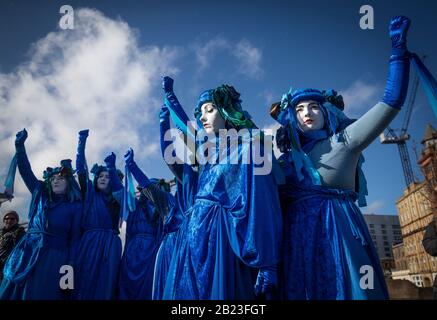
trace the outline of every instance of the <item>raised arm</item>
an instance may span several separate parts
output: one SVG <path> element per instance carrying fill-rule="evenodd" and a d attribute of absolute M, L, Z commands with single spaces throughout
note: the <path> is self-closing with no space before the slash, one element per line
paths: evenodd
<path fill-rule="evenodd" d="M 15 144 L 17 159 L 17 165 L 21 176 L 26 186 L 31 193 L 35 190 L 39 183 L 39 181 L 34 174 L 31 168 L 30 162 L 29 162 L 25 148 L 24 143 L 28 136 L 26 129 L 24 129 L 17 133 L 16 136 Z"/>
<path fill-rule="evenodd" d="M 347 139 L 348 139 L 350 148 L 360 151 L 364 150 L 389 124 L 397 114 L 404 103 L 407 94 L 409 78 L 409 54 L 407 50 L 406 43 L 407 32 L 410 24 L 410 20 L 404 16 L 393 17 L 390 23 L 389 30 L 392 43 L 391 56 L 389 62 L 389 69 L 383 99 L 358 120 L 345 129 Z"/>
<path fill-rule="evenodd" d="M 146 197 L 151 201 L 162 217 L 167 215 L 169 210 L 169 206 L 167 194 L 165 191 L 163 191 L 153 183 L 150 180 L 138 166 L 134 160 L 134 153 L 132 149 L 129 149 L 124 156 L 126 164 L 131 172 L 133 176 L 138 183 Z"/>
<path fill-rule="evenodd" d="M 116 155 L 112 152 L 111 154 L 107 156 L 104 160 L 107 168 L 111 185 L 111 190 L 113 193 L 119 191 L 123 189 L 123 185 L 117 173 L 116 164 Z"/>
<path fill-rule="evenodd" d="M 87 188 L 89 176 L 88 178 L 88 171 L 86 162 L 85 153 L 86 141 L 90 131 L 86 129 L 79 132 L 78 145 L 77 149 L 76 162 L 76 170 L 78 177 L 79 183 L 81 190 L 83 196 L 87 192 Z"/>
<path fill-rule="evenodd" d="M 165 135 L 170 129 L 170 113 L 167 106 L 163 105 L 160 112 L 160 137 L 161 153 L 164 160 L 167 165 L 172 172 L 180 181 L 182 177 L 182 171 L 183 169 L 181 164 L 176 163 L 168 163 L 165 155 L 169 147 L 171 146 L 172 142 L 171 140 L 166 140 Z M 170 152 L 175 152 L 174 147 Z"/>

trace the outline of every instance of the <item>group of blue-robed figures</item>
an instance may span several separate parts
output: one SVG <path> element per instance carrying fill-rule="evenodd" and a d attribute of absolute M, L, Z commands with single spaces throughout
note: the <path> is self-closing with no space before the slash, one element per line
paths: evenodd
<path fill-rule="evenodd" d="M 387 83 L 383 99 L 356 121 L 345 116 L 342 97 L 332 90 L 303 89 L 287 92 L 279 103 L 272 106 L 271 115 L 281 126 L 276 135 L 276 143 L 282 154 L 280 158 L 271 158 L 272 171 L 259 174 L 254 154 L 265 154 L 272 149 L 241 104 L 240 95 L 233 87 L 225 85 L 202 92 L 195 108 L 195 116 L 201 133 L 221 123 L 221 129 L 236 129 L 241 133 L 235 137 L 226 137 L 225 154 L 238 163 L 212 161 L 188 163 L 169 162 L 165 155 L 173 142 L 165 140 L 171 119 L 186 141 L 191 137 L 187 125 L 189 119 L 175 95 L 171 78 L 163 77 L 164 101 L 159 117 L 161 149 L 163 157 L 175 177 L 177 191 L 172 195 L 169 185 L 163 180 L 149 178 L 136 164 L 132 148 L 125 155 L 125 177 L 115 166 L 116 159 L 113 153 L 106 157 L 104 166 L 94 165 L 89 172 L 85 157 L 85 147 L 89 130 L 80 131 L 75 171 L 70 160 L 63 160 L 60 167 L 46 169 L 43 181 L 39 181 L 32 172 L 25 150 L 26 129 L 16 135 L 16 158 L 19 171 L 32 196 L 29 214 L 28 232 L 13 251 L 4 268 L 4 279 L 0 287 L 0 299 L 128 299 L 368 299 L 388 299 L 388 294 L 379 259 L 361 213 L 356 204 L 365 205 L 366 183 L 361 167 L 364 159 L 361 153 L 384 129 L 396 115 L 405 101 L 408 84 L 410 60 L 418 58 L 406 50 L 406 36 L 410 21 L 404 17 L 394 17 L 389 25 L 392 46 Z M 197 140 L 193 143 L 203 157 L 212 149 L 217 157 L 222 151 L 221 136 L 215 131 L 208 142 Z M 305 129 L 313 120 L 302 123 L 299 112 L 310 105 L 322 120 L 320 128 Z M 60 269 L 65 264 L 74 269 L 74 286 L 62 285 Z M 120 220 L 126 220 L 126 239 L 123 255 L 119 232 Z M 133 177 L 138 184 L 139 196 L 135 192 Z"/>

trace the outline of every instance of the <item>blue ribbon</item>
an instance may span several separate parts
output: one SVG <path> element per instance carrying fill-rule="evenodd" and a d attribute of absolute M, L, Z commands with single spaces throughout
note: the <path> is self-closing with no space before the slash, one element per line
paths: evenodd
<path fill-rule="evenodd" d="M 435 79 L 420 59 L 415 53 L 411 53 L 410 58 L 411 63 L 415 68 L 423 88 L 432 108 L 435 115 L 437 118 L 437 82 Z"/>
<path fill-rule="evenodd" d="M 129 212 L 134 212 L 136 209 L 136 204 L 135 189 L 132 175 L 127 165 L 125 165 L 125 185 L 123 197 L 123 208 L 122 219 L 123 221 L 127 221 L 129 214 Z"/>
<path fill-rule="evenodd" d="M 193 141 L 195 141 L 196 140 L 194 135 L 192 131 L 190 130 L 189 129 L 187 125 L 189 120 L 186 115 L 185 113 L 181 114 L 178 114 L 177 110 L 174 110 L 173 107 L 172 103 L 169 102 L 167 98 L 166 97 L 165 102 L 165 103 L 168 108 L 170 112 L 170 115 L 176 127 L 184 133 L 187 137 Z"/>
<path fill-rule="evenodd" d="M 13 196 L 14 188 L 14 183 L 17 165 L 17 158 L 15 154 L 11 161 L 8 172 L 5 182 L 4 187 L 5 185 L 5 195 L 11 198 L 12 200 Z"/>

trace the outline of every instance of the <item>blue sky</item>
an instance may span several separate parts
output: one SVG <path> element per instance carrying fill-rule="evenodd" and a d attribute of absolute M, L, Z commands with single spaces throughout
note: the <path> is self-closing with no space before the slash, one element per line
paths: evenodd
<path fill-rule="evenodd" d="M 426 66 L 437 76 L 437 50 L 436 35 L 437 1 L 244 1 L 240 0 L 204 1 L 171 1 L 2 1 L 0 5 L 0 109 L 0 166 L 0 180 L 4 178 L 13 149 L 14 133 L 24 127 L 29 128 L 28 151 L 35 173 L 38 177 L 46 166 L 54 166 L 62 158 L 74 158 L 77 131 L 86 127 L 91 130 L 87 152 L 89 162 L 100 162 L 108 152 L 115 151 L 118 156 L 117 165 L 122 166 L 122 153 L 131 146 L 135 149 L 138 163 L 148 175 L 170 177 L 170 173 L 160 158 L 157 116 L 161 102 L 160 75 L 168 74 L 175 78 L 175 92 L 190 115 L 200 91 L 226 83 L 234 85 L 242 95 L 244 108 L 251 113 L 258 127 L 271 127 L 275 123 L 267 114 L 268 107 L 290 88 L 314 87 L 322 89 L 332 88 L 344 95 L 347 115 L 358 117 L 380 100 L 384 89 L 390 50 L 390 41 L 387 30 L 390 17 L 400 14 L 406 15 L 412 19 L 408 40 L 409 49 L 419 54 L 427 54 Z M 369 188 L 368 207 L 362 211 L 382 214 L 396 214 L 395 202 L 403 194 L 404 180 L 397 148 L 393 145 L 382 145 L 376 140 L 365 152 L 366 161 L 364 166 Z M 426 123 L 430 123 L 437 128 L 436 120 L 420 86 L 408 131 L 420 150 Z M 75 10 L 75 30 L 61 30 L 58 26 L 62 4 L 70 4 Z M 364 4 L 372 5 L 375 15 L 374 30 L 361 30 L 359 26 L 359 9 Z M 29 196 L 17 176 L 17 199 L 4 207 L 16 207 L 25 212 Z M 404 115 L 402 111 L 392 124 L 392 128 L 400 128 Z M 411 140 L 408 145 L 413 166 L 416 162 Z"/>

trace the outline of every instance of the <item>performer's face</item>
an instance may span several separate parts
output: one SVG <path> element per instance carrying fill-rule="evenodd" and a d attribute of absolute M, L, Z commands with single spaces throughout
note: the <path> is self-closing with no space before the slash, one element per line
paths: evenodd
<path fill-rule="evenodd" d="M 109 173 L 106 171 L 102 171 L 99 175 L 97 179 L 97 186 L 98 190 L 105 192 L 108 190 L 109 186 Z"/>
<path fill-rule="evenodd" d="M 211 103 L 206 103 L 201 106 L 201 115 L 200 120 L 202 123 L 205 130 L 207 134 L 214 133 L 218 133 L 220 128 L 221 129 L 225 129 L 225 121 L 220 114 L 217 108 Z"/>
<path fill-rule="evenodd" d="M 52 176 L 50 180 L 52 190 L 54 194 L 66 194 L 67 190 L 67 178 L 61 175 L 54 175 L 56 176 Z"/>
<path fill-rule="evenodd" d="M 323 128 L 324 124 L 324 119 L 322 111 L 320 106 L 318 102 L 311 100 L 306 101 L 302 101 L 297 104 L 295 108 L 298 121 L 300 126 L 303 131 L 315 130 L 319 130 Z"/>
<path fill-rule="evenodd" d="M 9 214 L 5 216 L 3 222 L 4 220 L 4 225 L 5 229 L 9 229 L 13 227 L 16 223 L 17 225 L 17 220 L 14 215 L 10 214 Z"/>

